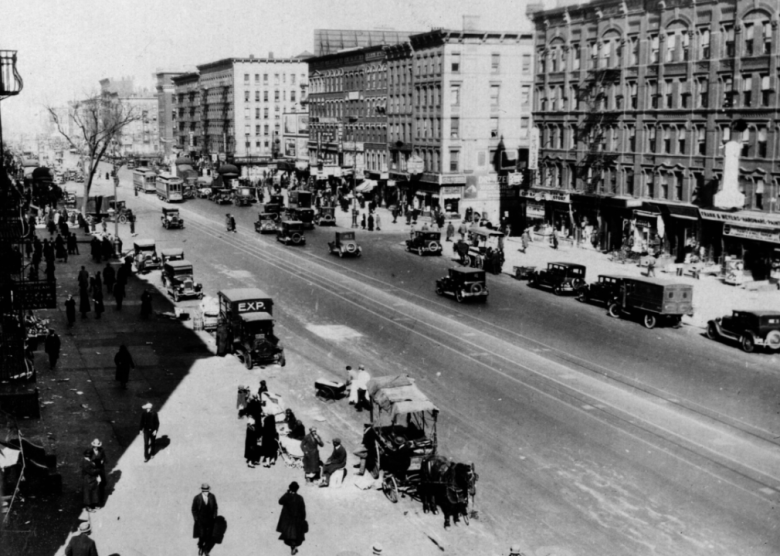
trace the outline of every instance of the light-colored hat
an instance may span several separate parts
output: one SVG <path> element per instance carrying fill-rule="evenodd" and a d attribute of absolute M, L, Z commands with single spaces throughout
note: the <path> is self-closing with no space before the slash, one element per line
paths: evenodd
<path fill-rule="evenodd" d="M 256 422 L 254 418 L 250 416 L 247 420 L 248 424 L 255 424 Z"/>
<path fill-rule="evenodd" d="M 154 405 L 150 402 L 148 402 L 141 407 L 144 409 L 151 409 L 153 406 Z"/>
<path fill-rule="evenodd" d="M 79 528 L 78 527 L 79 532 L 83 534 L 88 533 L 91 531 L 91 527 L 89 522 L 84 522 L 80 523 Z"/>
<path fill-rule="evenodd" d="M 365 370 L 365 366 L 363 365 L 359 365 L 358 369 L 361 370 Z"/>
<path fill-rule="evenodd" d="M 201 486 L 201 490 L 204 491 L 208 491 L 210 490 L 210 486 L 206 483 L 203 483 Z"/>
<path fill-rule="evenodd" d="M 510 551 L 510 555 L 520 554 L 521 550 L 520 546 L 516 544 L 512 544 L 509 550 Z"/>
<path fill-rule="evenodd" d="M 94 439 L 92 443 L 90 444 L 94 447 L 100 447 L 102 446 L 102 442 L 98 439 Z"/>

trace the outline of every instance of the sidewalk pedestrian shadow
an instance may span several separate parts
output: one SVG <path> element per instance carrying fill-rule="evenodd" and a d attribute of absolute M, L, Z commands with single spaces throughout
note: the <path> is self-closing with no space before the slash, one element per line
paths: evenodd
<path fill-rule="evenodd" d="M 107 483 L 105 491 L 105 496 L 106 502 L 114 492 L 117 484 L 120 480 L 122 476 L 122 471 L 117 469 L 111 472 L 107 477 Z"/>
<path fill-rule="evenodd" d="M 171 442 L 170 438 L 166 435 L 162 435 L 156 439 L 154 444 L 155 450 L 155 455 L 161 452 L 170 446 Z"/>

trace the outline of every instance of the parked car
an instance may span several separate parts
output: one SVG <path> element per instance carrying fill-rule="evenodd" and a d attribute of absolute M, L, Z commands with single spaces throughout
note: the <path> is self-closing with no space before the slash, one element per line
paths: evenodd
<path fill-rule="evenodd" d="M 462 303 L 468 299 L 476 299 L 485 303 L 489 294 L 486 283 L 486 274 L 484 270 L 473 268 L 449 268 L 448 275 L 436 281 L 436 293 L 439 295 L 450 295 L 454 296 L 458 303 Z"/>
<path fill-rule="evenodd" d="M 627 316 L 635 316 L 640 317 L 645 327 L 652 330 L 660 321 L 664 321 L 678 327 L 684 315 L 693 315 L 693 285 L 669 282 L 653 278 L 624 278 L 619 288 L 618 297 L 609 304 L 608 309 L 609 314 L 614 317 Z"/>
<path fill-rule="evenodd" d="M 281 242 L 288 246 L 291 242 L 294 245 L 305 245 L 305 236 L 302 222 L 285 220 L 280 223 L 277 233 L 277 241 Z"/>
<path fill-rule="evenodd" d="M 136 267 L 138 273 L 145 273 L 161 267 L 161 260 L 156 251 L 156 245 L 154 239 L 140 239 L 133 242 L 133 257 Z"/>
<path fill-rule="evenodd" d="M 320 226 L 327 226 L 325 225 L 336 226 L 335 211 L 335 207 L 331 206 L 324 206 L 319 208 L 319 212 L 316 214 L 314 222 Z"/>
<path fill-rule="evenodd" d="M 258 216 L 258 220 L 254 223 L 256 232 L 261 233 L 277 233 L 278 227 L 279 215 L 276 213 L 260 213 Z"/>
<path fill-rule="evenodd" d="M 342 259 L 345 255 L 358 257 L 362 257 L 362 248 L 357 244 L 354 231 L 349 231 L 345 232 L 335 232 L 335 240 L 332 242 L 328 242 L 328 251 L 330 254 L 337 253 Z"/>
<path fill-rule="evenodd" d="M 285 211 L 286 218 L 292 221 L 301 221 L 305 229 L 314 229 L 314 209 L 303 207 L 288 207 Z"/>
<path fill-rule="evenodd" d="M 427 253 L 438 255 L 442 254 L 441 235 L 439 232 L 429 231 L 414 231 L 411 239 L 406 240 L 406 249 L 410 252 L 416 252 L 421 256 Z"/>
<path fill-rule="evenodd" d="M 196 197 L 199 198 L 206 198 L 206 199 L 210 198 L 212 194 L 212 190 L 211 187 L 206 186 L 202 186 L 197 188 L 196 193 Z"/>
<path fill-rule="evenodd" d="M 706 333 L 708 337 L 713 340 L 723 338 L 738 342 L 744 351 L 750 353 L 755 351 L 756 347 L 762 347 L 770 351 L 780 351 L 780 311 L 758 311 L 733 311 L 732 314 L 709 321 Z"/>
<path fill-rule="evenodd" d="M 181 218 L 178 208 L 162 208 L 162 213 L 161 220 L 162 226 L 166 229 L 183 229 L 184 225 L 183 218 Z"/>
<path fill-rule="evenodd" d="M 274 334 L 274 320 L 272 314 L 273 301 L 268 295 L 256 288 L 238 288 L 218 291 L 220 321 L 225 324 L 230 342 L 229 350 L 237 354 L 243 361 L 247 369 L 251 369 L 256 363 L 260 364 L 277 363 L 285 367 L 286 361 L 282 344 Z"/>
<path fill-rule="evenodd" d="M 162 270 L 163 282 L 169 295 L 176 302 L 183 298 L 195 297 L 199 299 L 203 297 L 202 288 L 202 284 L 195 282 L 193 266 L 189 261 L 183 260 L 165 262 Z"/>
<path fill-rule="evenodd" d="M 212 187 L 211 190 L 210 200 L 218 204 L 227 204 L 232 203 L 233 194 L 232 189 L 228 188 L 217 189 Z"/>
<path fill-rule="evenodd" d="M 577 293 L 577 300 L 584 302 L 599 303 L 607 306 L 618 297 L 620 285 L 625 277 L 618 275 L 599 275 L 597 281 L 586 285 L 580 288 Z"/>
<path fill-rule="evenodd" d="M 529 276 L 528 281 L 529 286 L 536 287 L 550 287 L 556 295 L 561 295 L 566 292 L 575 292 L 585 285 L 586 267 L 583 265 L 564 262 L 552 262 L 548 264 L 546 269 L 538 270 L 534 272 Z"/>
<path fill-rule="evenodd" d="M 256 201 L 255 191 L 254 188 L 248 187 L 239 187 L 234 191 L 233 198 L 233 202 L 235 206 L 249 206 Z"/>
<path fill-rule="evenodd" d="M 179 248 L 164 248 L 166 249 L 161 249 L 160 254 L 162 265 L 169 261 L 184 260 L 184 253 L 183 249 Z"/>

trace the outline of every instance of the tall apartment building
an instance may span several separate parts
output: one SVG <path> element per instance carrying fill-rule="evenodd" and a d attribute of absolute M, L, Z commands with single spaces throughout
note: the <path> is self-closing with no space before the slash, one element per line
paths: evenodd
<path fill-rule="evenodd" d="M 172 121 L 174 145 L 173 149 L 177 155 L 181 154 L 194 159 L 201 158 L 203 143 L 203 134 L 201 118 L 201 92 L 199 86 L 199 74 L 195 72 L 187 72 L 171 78 L 174 88 L 172 99 L 173 120 Z"/>
<path fill-rule="evenodd" d="M 157 118 L 159 131 L 159 139 L 162 152 L 165 157 L 171 157 L 173 152 L 174 140 L 174 112 L 173 105 L 174 85 L 172 79 L 183 72 L 159 71 L 154 74 L 156 82 L 156 92 L 158 107 L 158 114 Z"/>
<path fill-rule="evenodd" d="M 100 81 L 101 94 L 113 94 L 137 117 L 122 129 L 119 151 L 122 156 L 133 155 L 160 155 L 160 148 L 158 118 L 158 101 L 153 92 L 148 89 L 135 87 L 132 78 L 123 78 L 118 80 L 104 79 Z"/>
<path fill-rule="evenodd" d="M 604 249 L 659 245 L 681 258 L 696 246 L 705 248 L 707 256 L 716 260 L 722 254 L 741 256 L 756 278 L 765 277 L 769 259 L 780 260 L 780 218 L 777 200 L 780 177 L 780 133 L 774 123 L 780 115 L 777 81 L 780 47 L 777 25 L 780 8 L 777 3 L 704 0 L 671 0 L 659 3 L 600 1 L 529 13 L 535 24 L 537 65 L 534 119 L 539 133 L 538 170 L 533 189 L 528 189 L 529 209 L 542 220 Z M 724 180 L 725 151 L 739 155 L 735 190 L 726 196 L 730 180 Z M 736 149 L 727 143 L 737 140 Z"/>
<path fill-rule="evenodd" d="M 522 228 L 523 204 L 514 185 L 519 177 L 518 168 L 527 159 L 530 136 L 533 36 L 514 32 L 490 32 L 467 28 L 463 30 L 438 29 L 410 36 L 409 43 L 388 47 L 388 142 L 390 178 L 398 184 L 400 196 L 428 211 L 437 206 L 449 214 L 464 214 L 468 209 L 485 214 L 494 223 L 506 217 L 516 231 Z M 422 173 L 409 173 L 409 159 L 422 163 Z"/>

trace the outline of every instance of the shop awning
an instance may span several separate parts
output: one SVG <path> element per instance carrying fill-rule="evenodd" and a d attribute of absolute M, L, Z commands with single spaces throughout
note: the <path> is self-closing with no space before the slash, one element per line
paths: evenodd
<path fill-rule="evenodd" d="M 364 180 L 360 185 L 355 188 L 355 191 L 361 193 L 369 192 L 377 186 L 377 182 L 373 180 Z"/>
<path fill-rule="evenodd" d="M 699 221 L 699 207 L 682 205 L 671 205 L 665 205 L 671 217 L 694 221 Z"/>
<path fill-rule="evenodd" d="M 462 196 L 460 192 L 445 192 L 440 195 L 441 200 L 446 200 L 461 199 Z"/>
<path fill-rule="evenodd" d="M 763 229 L 769 229 L 780 228 L 780 215 L 765 213 L 757 211 L 747 211 L 745 210 L 733 212 L 707 209 L 699 209 L 702 219 L 722 222 L 728 224 L 732 224 L 746 228 Z"/>
<path fill-rule="evenodd" d="M 419 197 L 426 197 L 427 195 L 431 195 L 432 193 L 428 191 L 417 191 L 416 193 L 415 191 L 415 195 Z"/>

